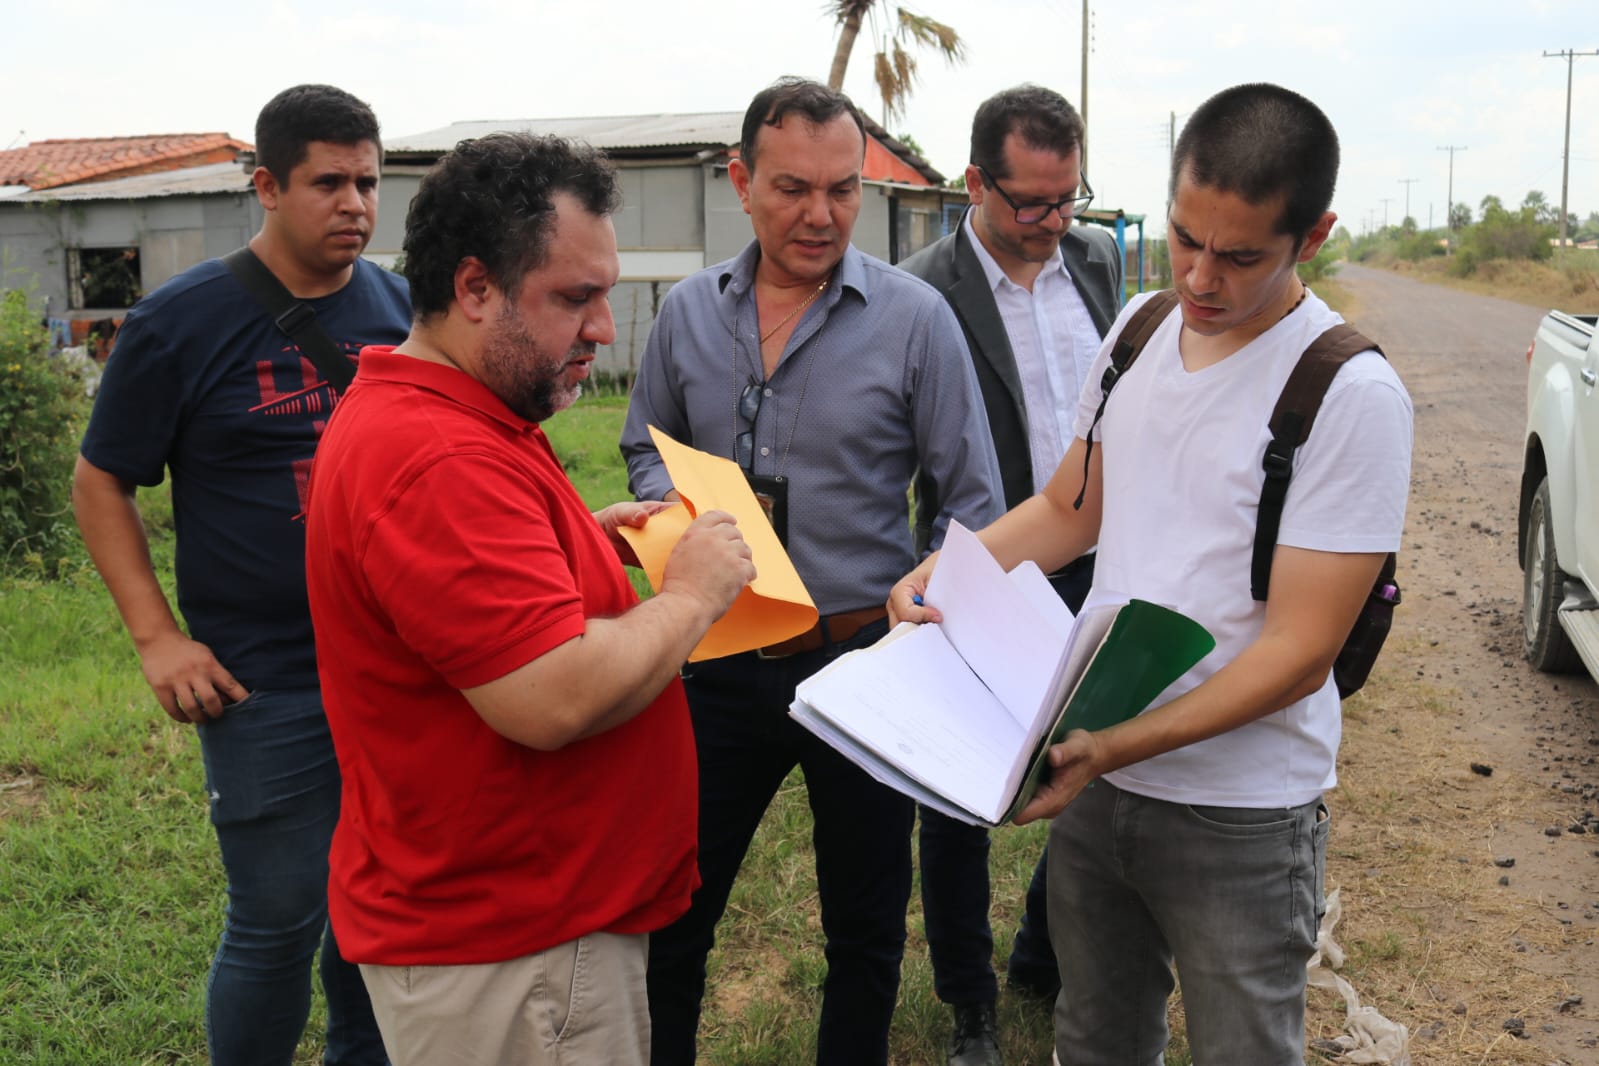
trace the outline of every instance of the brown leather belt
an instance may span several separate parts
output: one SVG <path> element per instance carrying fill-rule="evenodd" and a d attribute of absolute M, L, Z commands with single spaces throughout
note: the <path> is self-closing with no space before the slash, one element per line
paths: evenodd
<path fill-rule="evenodd" d="M 823 616 L 808 630 L 787 640 L 758 649 L 756 654 L 763 659 L 777 659 L 800 653 L 818 650 L 829 644 L 839 644 L 852 638 L 864 627 L 886 616 L 885 606 L 877 606 Z"/>

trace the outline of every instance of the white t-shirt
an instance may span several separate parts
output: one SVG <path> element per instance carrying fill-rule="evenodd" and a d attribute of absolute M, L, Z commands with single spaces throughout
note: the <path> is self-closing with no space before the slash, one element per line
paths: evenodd
<path fill-rule="evenodd" d="M 1173 310 L 1111 394 L 1095 440 L 1103 448 L 1104 508 L 1091 604 L 1138 598 L 1173 607 L 1203 624 L 1217 639 L 1216 649 L 1157 699 L 1157 706 L 1193 688 L 1237 656 L 1262 630 L 1266 605 L 1250 598 L 1250 568 L 1271 411 L 1299 355 L 1325 330 L 1342 320 L 1312 293 L 1299 307 L 1240 351 L 1195 373 L 1185 370 L 1178 352 L 1181 312 Z M 1339 553 L 1389 552 L 1399 548 L 1408 491 L 1413 415 L 1410 399 L 1388 362 L 1375 352 L 1363 352 L 1344 365 L 1328 389 L 1307 442 L 1296 451 L 1278 542 L 1295 547 Z M 1262 808 L 1306 804 L 1336 783 L 1335 758 L 1341 735 L 1341 705 L 1331 676 L 1317 693 L 1245 726 L 1105 775 L 1117 787 L 1158 799 L 1189 804 Z M 1100 384 L 1111 344 L 1103 345 L 1080 399 L 1075 434 L 1086 437 L 1101 396 Z M 1109 334 L 1114 338 L 1144 297 L 1131 302 Z"/>

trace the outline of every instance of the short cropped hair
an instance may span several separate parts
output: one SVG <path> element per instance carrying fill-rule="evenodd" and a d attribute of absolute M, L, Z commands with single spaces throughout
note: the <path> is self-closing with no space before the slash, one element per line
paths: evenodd
<path fill-rule="evenodd" d="M 1190 117 L 1176 143 L 1172 160 L 1170 195 L 1175 198 L 1179 178 L 1185 169 L 1195 184 L 1231 193 L 1256 206 L 1281 196 L 1286 203 L 1275 229 L 1301 242 L 1331 205 L 1340 160 L 1339 143 L 1335 130 L 1325 114 L 1307 98 L 1274 84 L 1252 83 L 1228 88 L 1211 97 Z"/>
<path fill-rule="evenodd" d="M 266 168 L 281 185 L 287 185 L 291 171 L 307 157 L 309 142 L 320 141 L 343 145 L 355 145 L 369 141 L 376 146 L 381 161 L 382 151 L 379 122 L 369 105 L 344 90 L 321 84 L 304 84 L 285 89 L 270 100 L 259 112 L 255 129 L 257 164 Z"/>
<path fill-rule="evenodd" d="M 1014 132 L 1028 148 L 1054 151 L 1064 158 L 1084 143 L 1084 125 L 1078 111 L 1059 93 L 1037 85 L 1024 84 L 1000 92 L 983 102 L 974 116 L 971 133 L 969 162 L 984 169 L 997 180 L 1011 177 L 1004 156 L 1004 142 Z"/>
<path fill-rule="evenodd" d="M 498 133 L 460 142 L 426 173 L 408 211 L 403 242 L 404 266 L 416 319 L 447 311 L 454 298 L 454 277 L 459 263 L 469 257 L 481 260 L 495 286 L 507 294 L 518 291 L 526 274 L 544 265 L 555 220 L 555 193 L 568 193 L 593 215 L 610 216 L 621 206 L 620 186 L 614 168 L 601 152 L 587 145 L 552 136 L 537 136 L 525 133 Z"/>
<path fill-rule="evenodd" d="M 826 125 L 841 115 L 848 114 L 860 132 L 864 149 L 866 134 L 863 120 L 858 110 L 848 96 L 816 81 L 795 76 L 789 76 L 780 79 L 756 95 L 746 111 L 741 130 L 740 156 L 751 172 L 755 170 L 758 134 L 763 127 L 781 127 L 784 117 L 796 112 L 815 125 Z"/>

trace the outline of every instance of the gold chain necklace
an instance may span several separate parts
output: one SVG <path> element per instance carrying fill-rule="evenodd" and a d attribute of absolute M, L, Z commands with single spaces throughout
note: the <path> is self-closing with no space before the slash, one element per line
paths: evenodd
<path fill-rule="evenodd" d="M 780 320 L 772 329 L 760 337 L 760 343 L 763 345 L 789 322 L 808 307 L 822 292 L 826 287 L 831 277 L 831 271 L 809 295 Z"/>

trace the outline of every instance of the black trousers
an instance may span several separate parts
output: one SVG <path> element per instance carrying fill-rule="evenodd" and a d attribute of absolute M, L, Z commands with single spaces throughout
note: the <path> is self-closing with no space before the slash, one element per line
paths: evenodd
<path fill-rule="evenodd" d="M 699 757 L 700 811 L 699 860 L 702 882 L 685 917 L 651 936 L 648 976 L 653 1066 L 680 1066 L 694 1062 L 707 956 L 742 860 L 773 795 L 796 765 L 802 768 L 814 824 L 813 838 L 827 969 L 818 1037 L 819 1064 L 886 1064 L 889 1030 L 897 996 L 911 882 L 910 835 L 914 817 L 914 802 L 879 784 L 787 715 L 797 684 L 843 652 L 872 643 L 886 633 L 886 620 L 870 624 L 847 642 L 777 660 L 763 660 L 752 653 L 696 664 L 683 670 Z"/>

